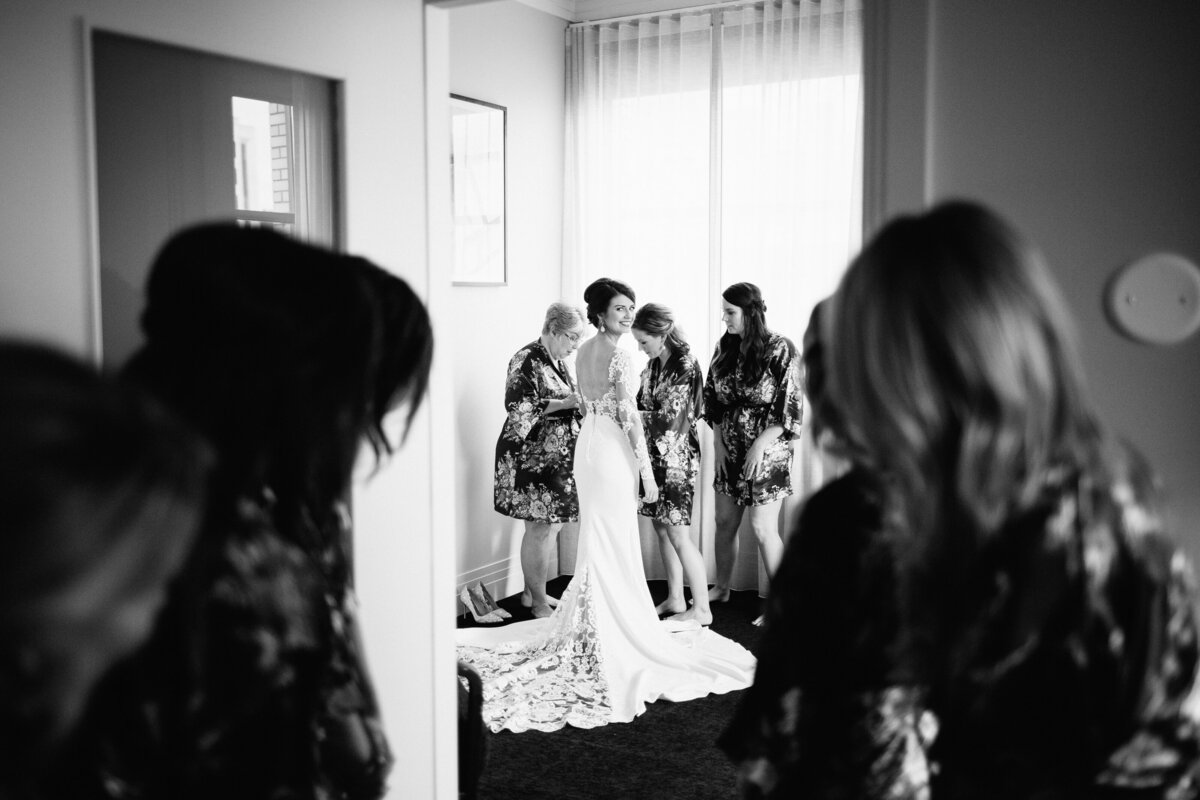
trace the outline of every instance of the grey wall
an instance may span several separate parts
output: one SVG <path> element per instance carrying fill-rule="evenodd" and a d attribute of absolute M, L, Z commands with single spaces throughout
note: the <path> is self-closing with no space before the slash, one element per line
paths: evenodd
<path fill-rule="evenodd" d="M 888 38 L 888 102 L 894 107 L 887 133 L 895 158 L 888 170 L 909 189 L 915 164 L 922 177 L 924 198 L 902 192 L 889 196 L 890 211 L 949 197 L 974 197 L 1000 210 L 1039 243 L 1063 287 L 1078 322 L 1086 369 L 1103 420 L 1147 454 L 1166 484 L 1172 529 L 1197 558 L 1200 554 L 1200 427 L 1195 421 L 1196 398 L 1200 395 L 1200 335 L 1174 346 L 1147 346 L 1124 339 L 1106 321 L 1102 301 L 1106 281 L 1119 265 L 1153 250 L 1172 250 L 1200 262 L 1200 23 L 1200 3 L 1172 0 L 1137 7 L 1115 0 L 1048 2 L 1033 0 L 991 3 L 980 0 L 931 0 L 888 6 L 893 18 Z M 895 108 L 923 109 L 915 121 Z"/>

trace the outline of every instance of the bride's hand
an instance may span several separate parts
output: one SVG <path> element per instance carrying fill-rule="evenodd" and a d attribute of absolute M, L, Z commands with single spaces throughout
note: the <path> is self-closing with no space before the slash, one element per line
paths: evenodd
<path fill-rule="evenodd" d="M 643 479 L 642 488 L 643 486 L 642 499 L 644 503 L 654 503 L 658 500 L 659 494 L 659 488 L 655 481 L 645 482 Z"/>

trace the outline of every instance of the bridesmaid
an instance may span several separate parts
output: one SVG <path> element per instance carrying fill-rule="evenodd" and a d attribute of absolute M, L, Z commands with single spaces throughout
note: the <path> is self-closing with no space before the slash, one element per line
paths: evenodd
<path fill-rule="evenodd" d="M 707 590 L 707 579 L 703 559 L 690 534 L 692 508 L 700 455 L 697 425 L 703 403 L 703 380 L 700 366 L 682 332 L 675 324 L 671 309 L 650 302 L 638 310 L 632 326 L 632 334 L 650 360 L 642 373 L 637 402 L 643 418 L 655 479 L 661 490 L 657 502 L 639 504 L 639 514 L 652 520 L 668 579 L 668 596 L 656 609 L 659 614 L 674 614 L 673 619 L 683 620 L 694 619 L 704 626 L 710 624 L 712 619 Z M 687 608 L 683 591 L 684 573 L 692 590 L 693 608 Z"/>
<path fill-rule="evenodd" d="M 716 576 L 709 600 L 728 601 L 733 572 L 737 531 L 746 509 L 750 508 L 750 521 L 767 574 L 773 574 L 782 556 L 782 541 L 779 531 L 779 511 L 783 498 L 793 493 L 790 474 L 794 442 L 801 432 L 802 406 L 798 350 L 789 339 L 767 328 L 762 292 L 755 284 L 743 282 L 730 285 L 723 293 L 723 320 L 727 329 L 715 349 L 704 389 L 704 415 L 714 431 L 716 529 L 715 548 Z"/>
<path fill-rule="evenodd" d="M 540 337 L 519 350 L 509 361 L 505 391 L 507 417 L 495 448 L 494 507 L 499 513 L 526 521 L 520 555 L 525 584 L 521 602 L 536 617 L 548 617 L 557 601 L 546 594 L 546 582 L 551 546 L 564 523 L 578 521 L 578 498 L 572 472 L 575 444 L 580 428 L 579 403 L 575 385 L 563 360 L 576 350 L 584 333 L 585 317 L 580 309 L 558 301 L 548 307 Z"/>

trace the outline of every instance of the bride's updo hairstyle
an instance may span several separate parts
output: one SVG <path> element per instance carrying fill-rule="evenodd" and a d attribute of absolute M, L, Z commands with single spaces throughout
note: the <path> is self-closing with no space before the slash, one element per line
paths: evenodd
<path fill-rule="evenodd" d="M 655 303 L 648 303 L 638 309 L 633 323 L 632 328 L 653 336 L 663 336 L 665 343 L 672 354 L 690 352 L 690 346 L 683 331 L 675 322 L 674 315 L 670 308 L 664 305 Z"/>
<path fill-rule="evenodd" d="M 586 305 L 588 321 L 599 330 L 600 319 L 607 311 L 612 299 L 619 295 L 625 295 L 636 304 L 636 297 L 634 291 L 625 283 L 609 278 L 598 278 L 585 289 L 583 297 Z"/>

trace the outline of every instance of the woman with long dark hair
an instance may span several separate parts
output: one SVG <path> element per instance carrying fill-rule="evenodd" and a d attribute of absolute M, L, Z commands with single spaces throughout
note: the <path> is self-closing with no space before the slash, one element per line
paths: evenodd
<path fill-rule="evenodd" d="M 978 203 L 950 202 L 888 223 L 853 261 L 830 305 L 828 386 L 846 437 L 867 468 L 882 479 L 882 516 L 896 553 L 901 656 L 938 719 L 931 792 L 935 798 L 1096 797 L 1196 797 L 1200 766 L 1197 670 L 1200 661 L 1194 581 L 1185 557 L 1165 535 L 1148 466 L 1130 449 L 1117 443 L 1099 422 L 1085 386 L 1069 313 L 1040 254 L 1009 223 Z"/>
<path fill-rule="evenodd" d="M 722 294 L 722 318 L 727 330 L 715 349 L 706 380 L 704 394 L 705 418 L 713 428 L 716 520 L 714 585 L 709 594 L 710 601 L 728 601 L 735 560 L 737 531 L 747 508 L 750 512 L 750 522 L 767 574 L 774 574 L 783 550 L 779 529 L 779 513 L 783 498 L 792 494 L 791 473 L 794 440 L 800 435 L 802 411 L 798 350 L 790 340 L 766 327 L 766 306 L 758 286 L 745 282 L 732 284 Z"/>
<path fill-rule="evenodd" d="M 423 397 L 432 353 L 432 334 L 426 309 L 407 284 L 364 259 L 335 253 L 262 229 L 206 224 L 177 234 L 164 246 L 151 269 L 142 326 L 146 342 L 125 367 L 125 378 L 154 394 L 202 433 L 215 448 L 217 464 L 203 530 L 150 640 L 103 685 L 89 708 L 64 796 L 208 798 L 216 797 L 375 798 L 382 796 L 391 761 L 358 631 L 352 584 L 348 495 L 354 465 L 364 443 L 381 459 L 397 445 L 385 432 L 384 417 L 405 404 L 410 422 Z"/>
<path fill-rule="evenodd" d="M 914 800 L 928 797 L 929 771 L 925 748 L 936 727 L 921 705 L 922 694 L 895 654 L 899 616 L 895 601 L 895 544 L 884 532 L 879 480 L 861 464 L 845 441 L 840 414 L 827 393 L 825 323 L 830 300 L 815 306 L 803 339 L 804 382 L 813 438 L 849 462 L 849 468 L 808 496 L 792 529 L 766 601 L 764 629 L 755 652 L 759 660 L 754 683 L 741 697 L 737 711 L 717 743 L 735 763 L 742 798 L 785 798 L 800 797 Z"/>

